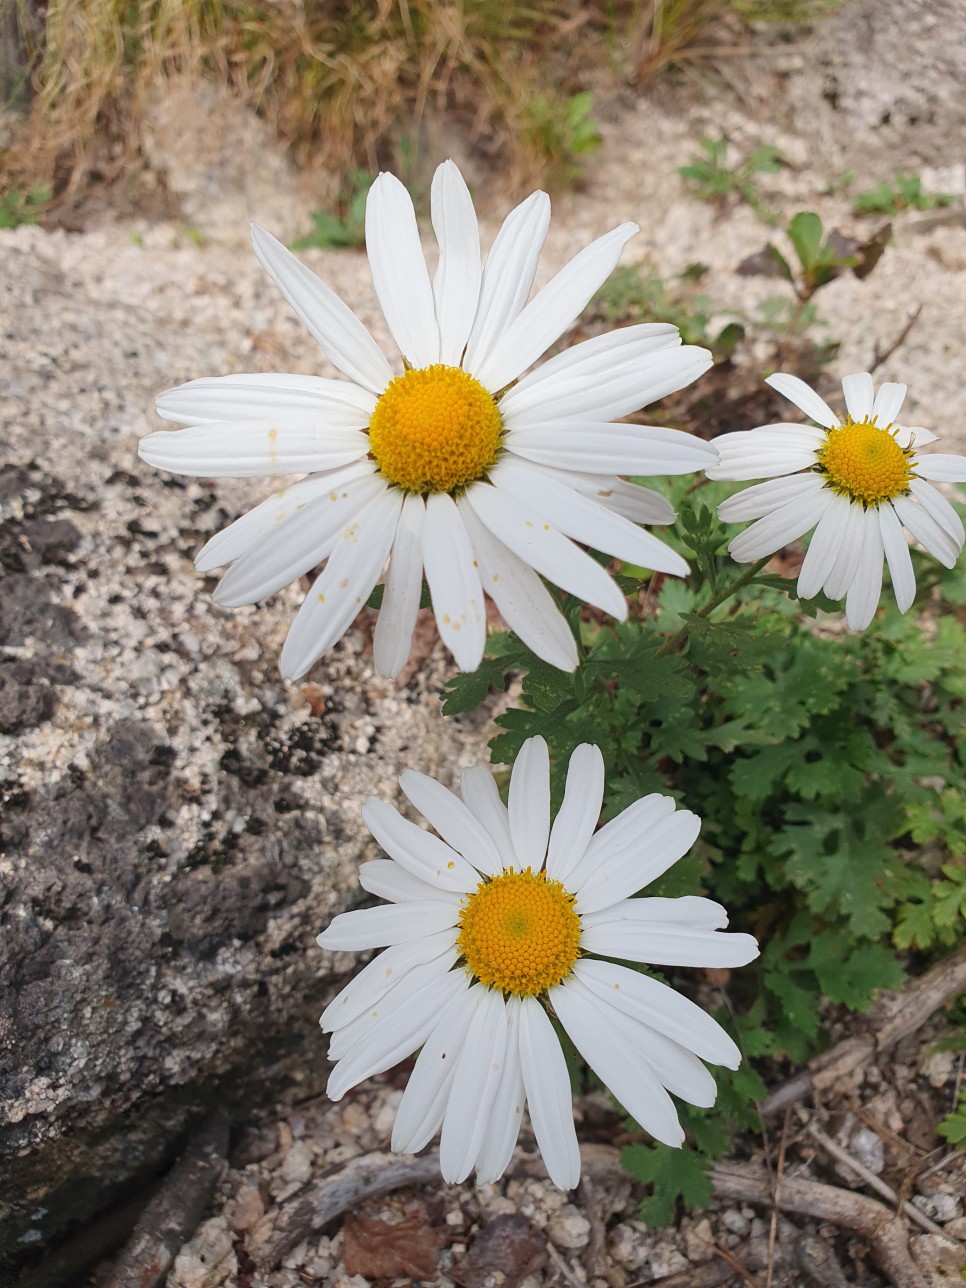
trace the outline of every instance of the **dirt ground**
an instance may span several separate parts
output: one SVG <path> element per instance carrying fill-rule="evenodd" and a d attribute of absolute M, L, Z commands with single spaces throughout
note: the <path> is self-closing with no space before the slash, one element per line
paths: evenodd
<path fill-rule="evenodd" d="M 526 1131 L 509 1175 L 496 1186 L 444 1186 L 418 1161 L 396 1176 L 384 1153 L 406 1068 L 373 1080 L 334 1106 L 317 1093 L 326 1065 L 322 1034 L 304 1050 L 305 1073 L 233 1131 L 231 1148 L 195 1142 L 185 1192 L 197 1181 L 197 1210 L 166 1281 L 168 1288 L 364 1288 L 421 1281 L 443 1288 L 535 1288 L 555 1284 L 616 1288 L 655 1283 L 672 1288 L 738 1283 L 774 1288 L 805 1284 L 952 1288 L 966 1259 L 966 1166 L 936 1135 L 935 1123 L 955 1106 L 964 1058 L 940 1047 L 951 1027 L 939 1009 L 924 1025 L 767 1118 L 767 1154 L 751 1153 L 720 1174 L 710 1211 L 683 1214 L 675 1227 L 649 1230 L 638 1216 L 641 1192 L 618 1165 L 625 1127 L 604 1095 L 585 1096 L 575 1104 L 587 1178 L 573 1195 L 549 1185 Z M 765 40 L 715 78 L 645 96 L 621 94 L 604 104 L 603 146 L 588 164 L 584 187 L 557 200 L 539 279 L 546 280 L 585 242 L 626 218 L 642 225 L 622 260 L 671 278 L 699 259 L 708 268 L 702 285 L 723 325 L 736 311 L 749 316 L 781 289 L 773 280 L 738 275 L 737 265 L 776 235 L 742 202 L 717 207 L 694 200 L 676 168 L 693 160 L 700 137 L 725 134 L 739 158 L 764 142 L 778 147 L 789 164 L 760 182 L 764 196 L 784 220 L 798 209 L 816 209 L 828 226 L 866 236 L 876 223 L 857 219 L 835 179 L 851 168 L 856 192 L 902 171 L 956 198 L 943 212 L 901 212 L 880 267 L 865 280 L 844 274 L 818 297 L 823 333 L 840 346 L 822 386 L 833 404 L 840 375 L 867 366 L 902 333 L 914 309 L 922 315 L 876 376 L 909 384 L 906 418 L 943 436 L 941 450 L 966 452 L 966 163 L 960 117 L 966 17 L 953 6 L 863 0 L 843 27 Z M 152 518 L 168 553 L 149 593 L 161 596 L 164 576 L 176 583 L 174 616 L 195 598 L 190 549 L 177 549 L 189 505 L 204 530 L 206 488 L 193 480 L 171 495 L 136 461 L 136 440 L 154 426 L 152 392 L 197 376 L 258 369 L 332 373 L 262 274 L 246 243 L 251 216 L 286 238 L 307 231 L 315 197 L 262 126 L 206 89 L 176 88 L 158 104 L 147 151 L 154 173 L 179 213 L 159 220 L 117 217 L 109 205 L 87 209 L 81 231 L 27 227 L 0 232 L 0 277 L 10 319 L 30 313 L 31 328 L 7 328 L 3 431 L 8 461 L 83 484 L 96 472 L 129 471 L 157 501 Z M 175 697 L 183 679 L 175 657 L 170 674 L 118 669 L 98 711 L 63 706 L 57 717 L 0 742 L 3 777 L 25 773 L 40 792 L 66 753 L 81 754 L 109 713 Z M 246 613 L 231 627 L 194 605 L 192 657 L 215 666 L 223 628 L 232 659 L 252 648 L 273 659 L 299 595 L 294 587 L 277 597 L 271 614 Z M 462 761 L 490 735 L 487 726 L 448 733 L 437 711 L 438 682 L 447 665 L 438 644 L 428 648 L 414 743 L 429 722 L 435 762 Z M 389 343 L 361 251 L 309 251 L 304 258 L 353 306 L 381 343 Z M 107 575 L 78 601 L 91 620 L 124 634 L 113 605 L 120 578 L 141 577 L 144 564 L 113 567 L 100 516 L 78 520 L 88 560 L 102 559 Z M 218 506 L 233 517 L 261 496 L 256 483 L 225 480 L 218 485 Z M 876 1037 L 876 1016 L 862 1022 L 828 1011 L 829 1043 Z M 356 632 L 327 682 L 329 695 L 366 656 L 365 636 Z M 831 1197 L 775 1202 L 775 1183 L 814 1182 L 835 1189 Z M 490 189 L 483 204 L 485 242 L 492 238 L 507 199 Z M 24 1284 L 79 1283 L 69 1258 Z M 366 689 L 388 721 L 398 696 L 367 674 Z M 130 524 L 142 511 L 119 493 L 106 520 Z M 452 149 L 474 179 L 472 147 L 454 139 Z M 761 357 L 752 338 L 736 357 L 748 367 Z M 388 753 L 372 770 L 384 785 L 392 771 Z M 304 707 L 293 686 L 278 685 L 284 699 Z M 104 1262 L 90 1282 L 113 1283 Z"/>

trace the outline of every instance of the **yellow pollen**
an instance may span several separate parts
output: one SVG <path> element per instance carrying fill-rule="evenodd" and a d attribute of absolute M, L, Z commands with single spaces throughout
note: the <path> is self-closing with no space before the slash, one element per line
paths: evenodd
<path fill-rule="evenodd" d="M 385 479 L 413 493 L 457 492 L 482 476 L 498 457 L 503 427 L 497 404 L 480 383 L 461 369 L 436 363 L 428 367 L 413 369 L 392 380 L 378 401 L 369 425 L 370 452 Z"/>
<path fill-rule="evenodd" d="M 558 984 L 569 975 L 579 954 L 581 922 L 573 907 L 574 897 L 558 882 L 547 879 L 542 871 L 535 873 L 528 868 L 522 872 L 508 871 L 482 884 L 468 898 L 460 913 L 458 947 L 470 972 L 483 984 L 517 996 L 535 996 Z"/>
<path fill-rule="evenodd" d="M 835 491 L 867 506 L 876 506 L 906 492 L 914 475 L 911 465 L 913 450 L 900 447 L 892 433 L 867 421 L 856 423 L 848 420 L 843 426 L 829 430 L 826 441 L 818 455 L 819 463 Z"/>

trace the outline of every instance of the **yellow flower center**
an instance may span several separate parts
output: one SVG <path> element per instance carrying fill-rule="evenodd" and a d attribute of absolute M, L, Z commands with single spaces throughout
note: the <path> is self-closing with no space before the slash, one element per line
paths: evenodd
<path fill-rule="evenodd" d="M 818 454 L 819 464 L 827 475 L 835 491 L 867 506 L 876 506 L 907 491 L 913 474 L 911 466 L 912 449 L 901 448 L 891 432 L 868 421 L 857 423 L 848 420 L 844 425 L 829 430 L 825 444 Z"/>
<path fill-rule="evenodd" d="M 574 897 L 559 882 L 548 880 L 543 872 L 534 873 L 529 868 L 519 873 L 511 870 L 481 884 L 464 905 L 460 915 L 458 947 L 473 975 L 486 985 L 517 996 L 535 996 L 560 983 L 570 973 L 578 956 L 581 931 L 580 919 L 573 908 Z"/>
<path fill-rule="evenodd" d="M 457 367 L 436 364 L 408 371 L 391 382 L 378 401 L 369 426 L 370 452 L 386 480 L 414 493 L 454 492 L 479 479 L 498 457 L 503 426 L 497 405 L 487 390 L 471 376 Z"/>

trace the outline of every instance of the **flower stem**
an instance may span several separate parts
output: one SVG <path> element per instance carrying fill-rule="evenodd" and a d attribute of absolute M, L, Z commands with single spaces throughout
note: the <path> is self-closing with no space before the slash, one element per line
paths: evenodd
<path fill-rule="evenodd" d="M 766 565 L 773 556 L 769 555 L 751 565 L 734 580 L 726 585 L 704 603 L 694 616 L 701 618 L 708 617 L 715 609 L 751 582 Z M 685 624 L 669 637 L 657 651 L 654 657 L 663 657 L 675 650 L 688 637 L 689 627 Z"/>

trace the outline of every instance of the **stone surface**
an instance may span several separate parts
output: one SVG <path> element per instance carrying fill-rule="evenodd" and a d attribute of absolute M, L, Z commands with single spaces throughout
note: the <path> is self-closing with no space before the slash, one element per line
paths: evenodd
<path fill-rule="evenodd" d="M 199 251 L 168 229 L 152 253 L 115 231 L 71 238 L 33 228 L 6 235 L 0 265 L 5 459 L 0 475 L 0 1129 L 0 1254 L 9 1258 L 73 1226 L 157 1172 L 176 1152 L 184 1132 L 214 1099 L 235 1103 L 268 1095 L 278 1076 L 325 1077 L 316 1019 L 351 957 L 323 954 L 313 940 L 333 914 L 358 897 L 355 868 L 372 851 L 359 809 L 370 791 L 395 798 L 397 771 L 411 763 L 445 777 L 483 752 L 478 725 L 442 721 L 435 692 L 445 668 L 439 651 L 404 690 L 374 678 L 365 633 L 353 632 L 302 686 L 279 678 L 278 651 L 300 595 L 296 586 L 258 609 L 224 613 L 192 572 L 191 557 L 203 540 L 271 486 L 172 479 L 139 464 L 135 449 L 155 391 L 189 376 L 246 368 L 313 366 L 317 352 L 251 260 L 235 272 L 233 251 Z"/>

